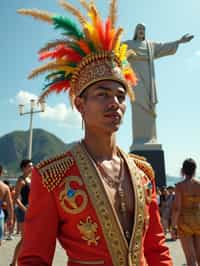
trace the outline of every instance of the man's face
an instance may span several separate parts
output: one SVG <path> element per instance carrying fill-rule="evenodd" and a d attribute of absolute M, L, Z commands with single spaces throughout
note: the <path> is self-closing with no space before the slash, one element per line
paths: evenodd
<path fill-rule="evenodd" d="M 145 29 L 143 25 L 139 25 L 137 28 L 137 38 L 135 39 L 144 40 L 145 38 Z"/>
<path fill-rule="evenodd" d="M 85 95 L 78 100 L 79 104 L 78 110 L 80 111 L 85 122 L 85 127 L 94 131 L 112 133 L 117 131 L 122 121 L 123 116 L 126 108 L 125 100 L 126 96 L 126 91 L 123 86 L 119 83 L 115 81 L 105 80 L 107 81 L 100 81 L 92 85 L 86 90 Z"/>
<path fill-rule="evenodd" d="M 33 168 L 33 165 L 31 161 L 30 163 L 29 163 L 25 166 L 24 166 L 22 170 L 25 176 L 28 176 L 31 172 Z"/>

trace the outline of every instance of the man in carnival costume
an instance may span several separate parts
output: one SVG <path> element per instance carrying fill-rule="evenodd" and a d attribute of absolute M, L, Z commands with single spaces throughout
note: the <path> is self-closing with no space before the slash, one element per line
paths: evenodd
<path fill-rule="evenodd" d="M 33 71 L 29 77 L 33 77 L 45 71 L 51 71 L 47 78 L 49 82 L 40 98 L 41 101 L 51 92 L 69 91 L 71 102 L 81 114 L 85 127 L 85 135 L 83 140 L 61 155 L 39 163 L 33 171 L 29 208 L 26 215 L 23 243 L 18 261 L 19 266 L 41 265 L 40 266 L 52 265 L 56 242 L 57 238 L 68 255 L 68 266 L 84 265 L 129 266 L 139 265 L 162 266 L 173 265 L 168 250 L 164 243 L 165 238 L 161 227 L 155 192 L 154 174 L 152 168 L 143 158 L 125 153 L 116 145 L 116 133 L 120 126 L 126 108 L 125 99 L 127 94 L 134 100 L 132 88 L 136 83 L 136 78 L 134 72 L 129 66 L 127 60 L 128 53 L 126 44 L 120 44 L 121 28 L 115 29 L 116 15 L 116 1 L 111 0 L 109 15 L 104 24 L 93 1 L 89 4 L 82 0 L 80 2 L 89 14 L 90 22 L 77 9 L 65 1 L 61 0 L 60 5 L 77 17 L 82 27 L 82 31 L 70 20 L 66 17 L 61 17 L 38 10 L 30 10 L 20 9 L 19 13 L 32 16 L 50 23 L 64 31 L 64 39 L 49 43 L 40 50 L 40 59 L 51 58 L 53 61 Z"/>

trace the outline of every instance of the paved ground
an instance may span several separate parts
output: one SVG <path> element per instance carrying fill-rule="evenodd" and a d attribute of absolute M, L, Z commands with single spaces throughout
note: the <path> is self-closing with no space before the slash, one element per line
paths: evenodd
<path fill-rule="evenodd" d="M 0 266 L 9 266 L 14 248 L 16 244 L 19 239 L 19 237 L 15 237 L 15 239 L 13 240 L 5 240 L 0 248 Z M 179 241 L 167 241 L 167 245 L 169 246 L 171 254 L 172 257 L 174 262 L 174 266 L 178 266 L 187 265 L 185 264 L 185 260 Z M 54 259 L 53 266 L 65 266 L 66 264 L 67 259 L 64 253 L 58 243 L 56 250 Z"/>

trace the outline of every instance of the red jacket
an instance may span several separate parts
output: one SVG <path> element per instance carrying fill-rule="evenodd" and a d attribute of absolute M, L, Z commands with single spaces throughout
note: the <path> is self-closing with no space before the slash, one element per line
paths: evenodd
<path fill-rule="evenodd" d="M 135 200 L 135 211 L 132 235 L 129 245 L 125 238 L 118 219 L 114 210 L 107 197 L 97 170 L 86 153 L 81 145 L 77 144 L 68 152 L 50 160 L 44 161 L 38 165 L 33 172 L 28 210 L 26 216 L 24 232 L 24 237 L 20 254 L 18 261 L 18 266 L 43 266 L 52 265 L 56 242 L 57 238 L 67 253 L 69 266 L 92 265 L 117 266 L 171 266 L 172 264 L 168 249 L 165 245 L 165 238 L 161 226 L 157 203 L 152 169 L 146 161 L 138 159 L 138 157 L 131 155 L 130 156 L 121 151 L 130 173 L 132 181 Z"/>

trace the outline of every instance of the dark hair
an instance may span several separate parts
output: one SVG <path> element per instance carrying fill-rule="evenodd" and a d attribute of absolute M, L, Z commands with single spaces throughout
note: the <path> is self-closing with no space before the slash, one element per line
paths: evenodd
<path fill-rule="evenodd" d="M 7 180 L 5 180 L 2 182 L 8 186 L 10 186 L 10 182 Z"/>
<path fill-rule="evenodd" d="M 29 159 L 23 159 L 20 164 L 20 168 L 21 170 L 25 167 L 30 163 L 31 163 L 33 162 Z"/>
<path fill-rule="evenodd" d="M 186 159 L 183 163 L 181 171 L 182 175 L 183 175 L 192 176 L 190 177 L 194 176 L 195 172 L 197 165 L 196 167 L 196 162 L 191 158 L 187 158 L 189 159 Z"/>
<path fill-rule="evenodd" d="M 172 186 L 168 186 L 167 189 L 174 189 L 174 187 Z"/>
<path fill-rule="evenodd" d="M 1 164 L 0 166 L 0 176 L 2 174 L 3 170 L 3 166 Z"/>

